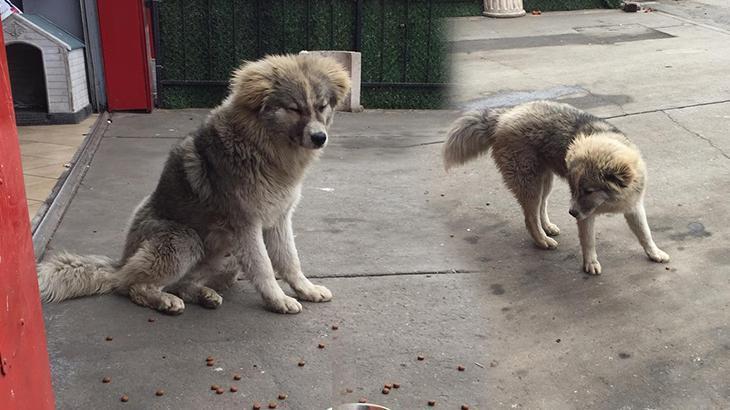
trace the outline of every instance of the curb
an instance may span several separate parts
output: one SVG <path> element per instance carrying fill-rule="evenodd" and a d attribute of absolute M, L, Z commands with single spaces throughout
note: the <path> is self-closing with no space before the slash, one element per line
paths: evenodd
<path fill-rule="evenodd" d="M 99 116 L 70 162 L 70 167 L 60 176 L 51 193 L 41 206 L 31 222 L 31 230 L 36 261 L 39 262 L 43 257 L 47 246 L 54 234 L 59 224 L 89 167 L 95 153 L 108 126 L 108 121 L 111 117 L 108 112 L 103 112 Z"/>

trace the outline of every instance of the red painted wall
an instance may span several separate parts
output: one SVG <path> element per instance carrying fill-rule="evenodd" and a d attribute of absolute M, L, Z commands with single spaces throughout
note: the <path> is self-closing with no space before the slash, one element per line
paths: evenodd
<path fill-rule="evenodd" d="M 151 84 L 149 68 L 149 53 L 145 36 L 144 9 L 143 0 L 97 0 L 98 11 L 108 104 L 109 111 L 139 110 L 150 112 L 152 108 Z"/>
<path fill-rule="evenodd" d="M 19 149 L 5 47 L 0 47 L 0 410 L 24 409 L 41 410 L 54 408 L 54 402 L 41 306 L 37 282 L 27 203 L 25 195 Z M 4 44 L 2 32 L 0 28 L 0 44 Z"/>

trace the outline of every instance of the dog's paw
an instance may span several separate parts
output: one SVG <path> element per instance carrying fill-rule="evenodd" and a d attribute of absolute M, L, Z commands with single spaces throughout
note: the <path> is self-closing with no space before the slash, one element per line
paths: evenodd
<path fill-rule="evenodd" d="M 198 300 L 200 305 L 206 308 L 213 309 L 217 309 L 223 302 L 223 298 L 213 289 L 206 287 L 201 288 Z"/>
<path fill-rule="evenodd" d="M 647 252 L 648 257 L 653 261 L 655 262 L 662 263 L 666 263 L 670 261 L 670 256 L 665 252 L 657 248 L 655 249 Z"/>
<path fill-rule="evenodd" d="M 543 225 L 543 229 L 548 236 L 556 236 L 560 234 L 560 230 L 558 226 L 552 223 L 548 223 L 550 224 L 545 224 Z"/>
<path fill-rule="evenodd" d="M 184 301 L 180 298 L 174 295 L 167 293 L 163 293 L 160 298 L 160 302 L 156 309 L 161 312 L 167 314 L 174 315 L 178 315 L 184 312 L 185 306 Z"/>
<path fill-rule="evenodd" d="M 601 266 L 597 259 L 592 259 L 594 260 L 585 261 L 584 264 L 584 272 L 593 275 L 597 275 L 601 274 Z"/>
<path fill-rule="evenodd" d="M 267 302 L 268 307 L 273 311 L 278 313 L 289 314 L 296 314 L 302 312 L 302 307 L 300 303 L 295 299 L 291 297 L 284 295 L 281 299 L 272 300 Z"/>
<path fill-rule="evenodd" d="M 327 288 L 323 286 L 317 285 L 312 285 L 304 289 L 296 291 L 296 293 L 299 299 L 311 302 L 326 302 L 332 300 L 332 295 L 331 291 Z"/>
<path fill-rule="evenodd" d="M 538 247 L 545 250 L 549 250 L 556 249 L 558 245 L 557 241 L 549 237 L 545 237 L 545 238 L 535 242 Z"/>

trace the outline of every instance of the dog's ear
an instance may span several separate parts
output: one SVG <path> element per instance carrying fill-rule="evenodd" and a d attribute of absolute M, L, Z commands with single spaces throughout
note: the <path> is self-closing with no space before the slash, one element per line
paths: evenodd
<path fill-rule="evenodd" d="M 617 185 L 623 188 L 628 187 L 633 181 L 635 177 L 634 173 L 631 167 L 626 164 L 616 164 L 607 170 L 603 172 L 603 177 L 606 181 Z"/>
<path fill-rule="evenodd" d="M 252 62 L 245 62 L 241 67 L 234 71 L 230 85 L 231 94 L 234 99 L 237 106 L 248 108 L 253 111 L 258 111 L 263 108 L 267 98 L 271 94 L 273 87 L 272 72 L 273 68 L 269 62 L 263 60 Z"/>
<path fill-rule="evenodd" d="M 329 58 L 325 58 L 324 68 L 324 72 L 328 79 L 332 87 L 333 93 L 333 99 L 332 106 L 337 107 L 347 96 L 351 90 L 351 82 L 347 70 L 340 64 L 333 59 Z"/>

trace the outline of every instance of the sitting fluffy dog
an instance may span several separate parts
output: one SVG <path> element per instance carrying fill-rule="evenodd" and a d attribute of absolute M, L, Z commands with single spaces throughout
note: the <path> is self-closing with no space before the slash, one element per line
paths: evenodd
<path fill-rule="evenodd" d="M 284 294 L 276 280 L 275 273 L 290 285 L 299 299 L 314 302 L 329 301 L 333 295 L 327 288 L 312 284 L 302 273 L 292 231 L 291 218 L 300 196 L 302 180 L 309 165 L 316 160 L 327 141 L 336 106 L 350 91 L 348 72 L 332 59 L 303 55 L 272 56 L 245 64 L 233 74 L 229 95 L 221 105 L 213 110 L 201 127 L 171 150 L 156 188 L 134 211 L 122 256 L 118 263 L 101 256 L 79 256 L 61 252 L 39 266 L 38 273 L 41 294 L 45 301 L 57 301 L 80 296 L 116 291 L 127 294 L 133 302 L 170 314 L 182 314 L 186 301 L 215 309 L 223 303 L 218 291 L 231 285 L 240 271 L 245 272 L 270 309 L 282 313 L 299 313 L 303 306 L 295 299 Z"/>
<path fill-rule="evenodd" d="M 647 176 L 645 165 L 637 148 L 614 126 L 587 113 L 565 104 L 543 101 L 521 104 L 511 109 L 472 111 L 457 120 L 450 132 L 443 152 L 446 169 L 464 163 L 490 150 L 505 182 L 523 209 L 526 227 L 538 247 L 545 249 L 555 249 L 558 243 L 549 236 L 557 236 L 560 231 L 548 218 L 547 201 L 552 188 L 553 174 L 567 179 L 572 193 L 570 214 L 577 219 L 585 273 L 600 274 L 601 268 L 595 249 L 594 223 L 595 215 L 603 213 L 623 213 L 628 224 L 651 260 L 658 262 L 669 262 L 669 255 L 658 248 L 654 242 L 647 222 L 643 202 Z"/>

